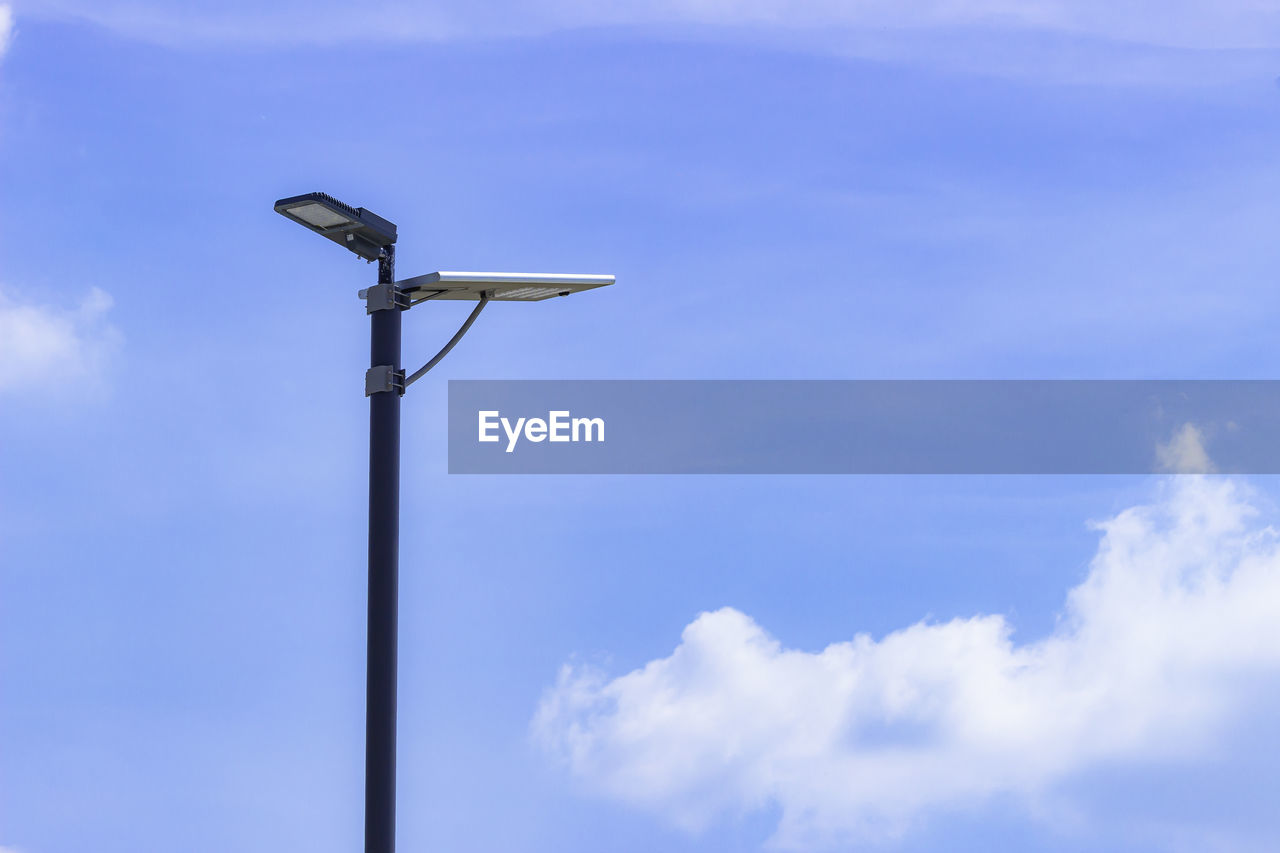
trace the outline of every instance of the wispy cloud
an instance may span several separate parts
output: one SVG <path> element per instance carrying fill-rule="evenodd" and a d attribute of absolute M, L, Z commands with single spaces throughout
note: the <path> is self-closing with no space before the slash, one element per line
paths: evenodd
<path fill-rule="evenodd" d="M 106 363 L 121 341 L 120 332 L 105 319 L 112 303 L 111 296 L 94 287 L 74 306 L 65 308 L 17 300 L 0 289 L 0 393 L 19 392 L 55 393 L 71 384 L 81 385 L 100 381 Z"/>
<path fill-rule="evenodd" d="M 1280 544 L 1245 486 L 1227 479 L 1192 477 L 1170 479 L 1159 501 L 1130 509 L 1099 525 L 1102 539 L 1085 581 L 1070 591 L 1059 627 L 1051 636 L 1033 643 L 1015 643 L 1010 623 L 1000 615 L 918 623 L 877 640 L 864 634 L 815 652 L 788 649 L 745 614 L 730 608 L 703 614 L 687 626 L 674 653 L 617 678 L 581 665 L 567 665 L 542 701 L 532 727 L 537 739 L 593 790 L 695 830 L 715 820 L 776 805 L 781 815 L 773 842 L 791 849 L 864 842 L 897 835 L 940 813 L 974 806 L 997 794 L 1032 799 L 1081 772 L 1118 763 L 1163 760 L 1192 761 L 1257 701 L 1256 678 L 1280 673 Z"/>
<path fill-rule="evenodd" d="M 13 19 L 12 8 L 6 4 L 0 4 L 0 57 L 3 57 L 8 48 L 13 30 Z"/>
<path fill-rule="evenodd" d="M 18 7 L 23 14 L 88 20 L 137 36 L 159 40 L 232 40 L 245 42 L 338 41 L 366 38 L 410 40 L 541 33 L 579 27 L 680 25 L 779 28 L 795 30 L 988 28 L 1062 33 L 1169 47 L 1204 49 L 1280 48 L 1280 8 L 1250 0 L 1194 0 L 1161 8 L 1157 14 L 1142 0 L 973 0 L 902 3 L 891 0 L 629 0 L 613 3 L 560 0 L 402 3 L 397 0 L 376 0 L 353 12 L 350 4 L 293 0 L 263 5 L 239 0 L 175 4 L 154 0 L 27 0 Z"/>

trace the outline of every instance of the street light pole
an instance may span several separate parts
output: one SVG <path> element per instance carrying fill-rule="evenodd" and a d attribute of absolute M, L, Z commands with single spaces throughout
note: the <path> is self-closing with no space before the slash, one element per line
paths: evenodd
<path fill-rule="evenodd" d="M 535 302 L 614 284 L 612 275 L 469 272 L 438 272 L 395 281 L 397 225 L 361 207 L 353 207 L 325 193 L 316 192 L 277 200 L 274 210 L 368 261 L 378 263 L 377 285 L 359 292 L 371 321 L 371 363 L 365 377 L 365 393 L 370 399 L 365 821 L 365 853 L 394 853 L 396 810 L 396 749 L 400 400 L 406 388 L 434 367 L 452 350 L 489 302 Z M 411 306 L 433 300 L 471 300 L 478 304 L 451 339 L 427 363 L 407 377 L 401 365 L 402 312 Z"/>
<path fill-rule="evenodd" d="M 370 407 L 366 730 L 365 853 L 395 853 L 396 772 L 398 571 L 400 402 L 404 384 L 388 383 L 387 387 L 369 393 Z M 371 370 L 388 365 L 393 374 L 401 370 L 401 343 L 402 309 L 398 306 L 371 312 Z M 394 245 L 388 245 L 378 260 L 378 285 L 392 286 L 394 279 Z"/>

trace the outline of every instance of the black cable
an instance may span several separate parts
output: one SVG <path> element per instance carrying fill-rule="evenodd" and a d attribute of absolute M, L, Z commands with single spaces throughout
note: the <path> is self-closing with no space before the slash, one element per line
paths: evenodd
<path fill-rule="evenodd" d="M 478 304 L 454 335 L 444 347 L 421 368 L 406 378 L 404 384 L 406 388 L 424 375 L 441 361 L 454 347 L 462 338 L 474 322 L 489 301 L 489 293 L 482 293 Z"/>

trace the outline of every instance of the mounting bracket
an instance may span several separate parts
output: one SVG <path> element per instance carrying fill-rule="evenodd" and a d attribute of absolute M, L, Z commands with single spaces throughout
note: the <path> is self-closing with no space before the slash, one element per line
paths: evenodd
<path fill-rule="evenodd" d="M 370 396 L 377 393 L 395 392 L 402 396 L 405 391 L 405 374 L 403 370 L 396 370 L 390 365 L 378 365 L 370 368 L 366 371 L 365 384 L 365 396 Z"/>
<path fill-rule="evenodd" d="M 359 296 L 366 301 L 366 314 L 372 314 L 377 311 L 390 310 L 402 310 L 410 307 L 410 301 L 407 295 L 401 291 L 393 284 L 380 284 L 357 291 Z"/>

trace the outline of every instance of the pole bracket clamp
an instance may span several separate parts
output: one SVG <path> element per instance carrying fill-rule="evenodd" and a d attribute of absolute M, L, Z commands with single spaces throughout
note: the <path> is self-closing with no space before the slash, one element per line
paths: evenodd
<path fill-rule="evenodd" d="M 393 284 L 380 284 L 357 291 L 359 297 L 366 301 L 366 314 L 372 314 L 378 311 L 407 309 L 410 305 L 409 297 Z"/>
<path fill-rule="evenodd" d="M 405 371 L 394 369 L 392 365 L 376 365 L 366 370 L 365 383 L 365 397 L 378 393 L 394 392 L 400 395 L 405 394 Z"/>

